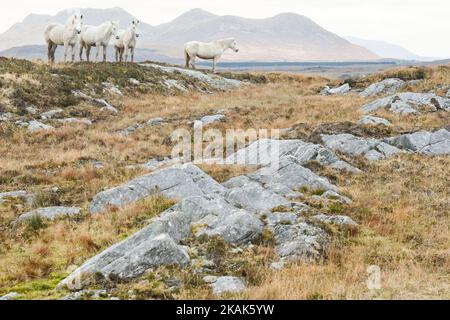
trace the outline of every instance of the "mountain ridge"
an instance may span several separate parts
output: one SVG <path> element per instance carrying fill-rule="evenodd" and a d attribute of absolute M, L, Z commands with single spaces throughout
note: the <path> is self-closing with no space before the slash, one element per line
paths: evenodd
<path fill-rule="evenodd" d="M 241 49 L 239 54 L 228 52 L 224 55 L 224 61 L 321 61 L 374 60 L 380 58 L 367 49 L 353 44 L 320 26 L 306 16 L 293 13 L 282 13 L 265 19 L 253 19 L 230 15 L 217 15 L 198 8 L 186 12 L 169 22 L 154 26 L 144 22 L 139 26 L 139 46 L 144 49 L 152 49 L 159 55 L 175 59 L 183 58 L 183 46 L 185 42 L 193 40 L 206 41 L 229 37 L 235 37 Z M 51 22 L 63 23 L 67 18 L 71 9 L 58 12 L 55 16 L 30 14 L 21 22 L 14 25 L 6 32 L 0 35 L 0 51 L 18 47 L 43 44 L 43 32 L 45 25 Z M 126 27 L 129 21 L 136 17 L 117 6 L 109 9 L 82 9 L 85 19 L 85 24 L 99 24 L 106 20 L 120 20 L 122 29 Z"/>

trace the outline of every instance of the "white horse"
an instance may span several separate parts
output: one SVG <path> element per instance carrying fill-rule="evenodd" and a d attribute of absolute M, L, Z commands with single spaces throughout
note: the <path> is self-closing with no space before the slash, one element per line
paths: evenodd
<path fill-rule="evenodd" d="M 131 62 L 134 62 L 134 57 L 137 39 L 139 35 L 136 30 L 140 22 L 139 20 L 133 20 L 129 27 L 125 30 L 119 31 L 118 35 L 115 40 L 114 43 L 116 58 L 116 62 L 122 62 L 124 53 L 125 53 L 125 63 L 128 59 L 128 51 L 131 50 Z"/>
<path fill-rule="evenodd" d="M 58 24 L 54 23 L 47 26 L 45 30 L 45 40 L 48 46 L 48 61 L 50 64 L 55 62 L 55 52 L 58 45 L 64 45 L 64 62 L 67 62 L 67 51 L 69 46 L 71 46 L 72 62 L 74 62 L 75 58 L 75 47 L 78 41 L 78 36 L 82 30 L 82 25 L 83 15 L 79 12 L 67 19 L 66 25 Z"/>
<path fill-rule="evenodd" d="M 195 69 L 195 62 L 197 57 L 201 59 L 209 60 L 213 60 L 213 65 L 212 70 L 215 74 L 217 62 L 221 57 L 226 50 L 231 49 L 236 52 L 240 51 L 234 38 L 229 38 L 208 43 L 199 42 L 195 41 L 186 43 L 185 46 L 185 50 L 186 68 L 193 67 L 191 68 Z"/>
<path fill-rule="evenodd" d="M 113 21 L 109 21 L 104 23 L 99 26 L 84 26 L 81 33 L 80 40 L 80 49 L 79 53 L 80 57 L 80 61 L 82 61 L 83 49 L 86 49 L 86 53 L 87 61 L 90 62 L 90 52 L 92 47 L 96 47 L 96 55 L 95 62 L 98 62 L 98 58 L 100 50 L 100 47 L 103 47 L 103 62 L 106 62 L 107 52 L 107 47 L 109 44 L 112 36 L 116 39 L 119 25 L 119 22 Z"/>

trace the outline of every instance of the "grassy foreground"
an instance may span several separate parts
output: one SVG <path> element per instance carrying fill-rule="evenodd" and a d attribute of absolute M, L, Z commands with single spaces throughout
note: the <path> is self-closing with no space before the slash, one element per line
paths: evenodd
<path fill-rule="evenodd" d="M 0 65 L 0 111 L 16 109 L 19 114 L 31 103 L 44 111 L 49 107 L 61 107 L 69 115 L 80 115 L 95 120 L 92 126 L 54 124 L 57 129 L 47 132 L 31 133 L 11 123 L 0 122 L 0 192 L 25 189 L 37 194 L 32 207 L 59 205 L 80 206 L 84 212 L 78 217 L 49 223 L 35 219 L 19 228 L 11 228 L 11 222 L 28 208 L 21 201 L 0 203 L 0 295 L 13 291 L 23 294 L 22 298 L 39 299 L 55 299 L 68 293 L 53 290 L 58 282 L 87 259 L 138 230 L 150 219 L 171 206 L 173 202 L 160 196 L 99 216 L 89 216 L 86 210 L 88 203 L 97 192 L 120 184 L 144 173 L 144 169 L 129 169 L 130 165 L 143 164 L 150 158 L 170 155 L 171 146 L 168 138 L 174 129 L 188 126 L 187 122 L 219 110 L 227 110 L 227 121 L 213 126 L 221 130 L 229 128 L 298 128 L 292 138 L 312 139 L 314 133 L 330 126 L 339 128 L 362 117 L 358 107 L 369 101 L 353 93 L 343 97 L 325 97 L 318 95 L 320 88 L 335 81 L 313 76 L 285 75 L 232 75 L 251 79 L 254 84 L 228 92 L 215 92 L 208 95 L 194 91 L 186 93 L 169 94 L 156 85 L 137 90 L 127 86 L 124 97 L 110 97 L 111 102 L 121 107 L 118 115 L 105 115 L 81 101 L 69 99 L 67 90 L 79 89 L 79 84 L 52 82 L 46 66 L 26 65 L 18 62 L 10 66 Z M 370 163 L 362 159 L 347 159 L 365 171 L 358 175 L 346 175 L 312 164 L 311 168 L 328 177 L 355 201 L 351 205 L 322 207 L 323 212 L 348 215 L 360 223 L 359 230 L 332 230 L 337 240 L 328 260 L 314 265 L 291 265 L 281 271 L 271 271 L 264 263 L 274 254 L 269 235 L 254 247 L 243 252 L 225 254 L 226 244 L 219 240 L 197 244 L 198 250 L 205 250 L 218 267 L 220 274 L 245 276 L 250 285 L 244 294 L 228 298 L 263 299 L 359 299 L 374 298 L 397 299 L 450 299 L 450 158 L 415 155 L 400 155 L 390 160 Z M 213 299 L 210 289 L 188 270 L 161 268 L 131 283 L 120 284 L 112 289 L 116 296 L 127 299 L 131 290 L 133 298 L 200 299 Z M 75 67 L 56 67 L 52 73 L 74 77 L 92 86 L 99 95 L 101 82 L 113 79 L 120 73 L 116 85 L 124 86 L 129 77 L 144 81 L 159 75 L 148 75 L 135 66 L 112 66 L 104 65 L 99 72 L 84 68 L 78 73 Z M 391 71 L 351 82 L 354 87 L 363 87 L 382 78 L 394 76 L 407 80 L 423 78 L 422 84 L 411 89 L 421 92 L 434 90 L 441 94 L 439 84 L 450 84 L 450 66 L 432 68 L 413 68 Z M 417 116 L 401 117 L 381 111 L 380 115 L 392 122 L 393 126 L 383 133 L 372 127 L 363 131 L 368 135 L 391 135 L 423 129 L 430 130 L 443 128 L 450 124 L 448 113 L 439 112 Z M 152 117 L 162 117 L 168 120 L 168 126 L 144 128 L 129 136 L 120 136 L 117 132 L 133 124 L 144 122 Z M 244 173 L 244 168 L 205 166 L 205 170 L 219 181 Z M 381 289 L 374 291 L 366 289 L 367 269 L 371 264 L 381 267 Z M 185 285 L 180 289 L 172 290 L 166 279 L 180 279 Z M 101 169 L 94 165 L 99 162 L 104 165 Z"/>

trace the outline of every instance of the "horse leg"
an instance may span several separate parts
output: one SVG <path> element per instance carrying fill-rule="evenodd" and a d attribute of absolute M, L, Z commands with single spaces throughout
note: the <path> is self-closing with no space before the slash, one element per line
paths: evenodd
<path fill-rule="evenodd" d="M 53 44 L 51 51 L 51 57 L 52 65 L 55 61 L 55 52 L 56 54 L 57 45 L 55 44 Z"/>
<path fill-rule="evenodd" d="M 52 52 L 53 44 L 50 40 L 48 43 L 48 63 L 51 64 L 52 62 Z"/>
<path fill-rule="evenodd" d="M 68 44 L 66 43 L 64 43 L 64 63 L 67 63 L 67 56 Z"/>
<path fill-rule="evenodd" d="M 98 63 L 98 58 L 100 49 L 100 45 L 98 42 L 96 45 L 96 55 L 95 62 Z"/>
<path fill-rule="evenodd" d="M 186 49 L 185 51 L 185 68 L 189 68 L 190 66 L 190 57 L 188 52 L 187 51 Z"/>
<path fill-rule="evenodd" d="M 134 63 L 135 48 L 133 46 L 131 49 L 131 62 Z"/>
<path fill-rule="evenodd" d="M 194 69 L 196 69 L 196 64 L 195 66 L 196 61 L 196 57 L 195 56 L 191 58 L 191 63 L 192 69 L 196 70 Z"/>
<path fill-rule="evenodd" d="M 216 70 L 217 58 L 214 58 L 213 61 L 212 72 L 215 73 L 216 73 Z"/>
<path fill-rule="evenodd" d="M 83 52 L 83 47 L 84 47 L 83 43 L 80 43 L 79 46 L 80 46 L 79 49 L 79 58 L 81 63 L 83 60 L 83 56 L 82 58 Z"/>
<path fill-rule="evenodd" d="M 90 61 L 90 57 L 91 47 L 92 46 L 88 45 L 86 47 L 86 54 L 88 64 Z"/>
<path fill-rule="evenodd" d="M 119 50 L 116 46 L 115 49 L 115 58 L 116 64 L 118 62 L 119 58 Z"/>
<path fill-rule="evenodd" d="M 128 60 L 128 54 L 129 50 L 128 46 L 126 46 L 124 47 L 125 59 L 125 64 Z"/>
<path fill-rule="evenodd" d="M 75 45 L 72 45 L 71 48 L 72 62 L 73 64 L 75 61 Z"/>
<path fill-rule="evenodd" d="M 106 63 L 107 61 L 107 46 L 103 46 L 103 62 Z"/>

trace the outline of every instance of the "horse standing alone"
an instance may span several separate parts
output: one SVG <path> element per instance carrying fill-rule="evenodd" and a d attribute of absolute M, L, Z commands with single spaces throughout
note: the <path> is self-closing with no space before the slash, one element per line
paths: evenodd
<path fill-rule="evenodd" d="M 195 62 L 197 57 L 201 59 L 209 60 L 213 60 L 212 72 L 215 73 L 216 69 L 217 62 L 221 57 L 226 50 L 231 49 L 237 53 L 239 49 L 236 42 L 234 38 L 230 38 L 207 43 L 199 42 L 195 41 L 186 43 L 185 46 L 185 52 L 186 68 L 193 67 L 191 68 L 195 69 Z"/>
<path fill-rule="evenodd" d="M 80 38 L 80 49 L 79 53 L 80 57 L 80 61 L 82 61 L 83 49 L 86 49 L 86 55 L 88 63 L 90 59 L 90 52 L 92 47 L 96 47 L 96 55 L 95 62 L 98 62 L 100 47 L 103 47 L 103 62 L 106 62 L 107 54 L 107 46 L 109 45 L 112 35 L 115 39 L 117 36 L 119 22 L 113 21 L 108 21 L 99 26 L 87 26 L 83 27 Z"/>
<path fill-rule="evenodd" d="M 65 25 L 54 23 L 47 26 L 45 30 L 45 40 L 48 46 L 48 60 L 49 64 L 54 63 L 55 59 L 55 53 L 58 45 L 64 45 L 64 62 L 67 62 L 67 51 L 69 46 L 71 47 L 72 59 L 73 63 L 75 59 L 75 47 L 78 40 L 78 36 L 82 30 L 82 24 L 83 16 L 79 12 L 69 17 Z"/>
<path fill-rule="evenodd" d="M 128 53 L 131 49 L 131 62 L 134 62 L 134 57 L 137 39 L 139 35 L 136 30 L 140 22 L 139 20 L 133 20 L 129 27 L 125 30 L 121 30 L 118 35 L 114 42 L 115 51 L 116 55 L 116 62 L 120 61 L 121 63 L 123 60 L 123 56 L 125 52 L 125 63 L 128 59 Z"/>

